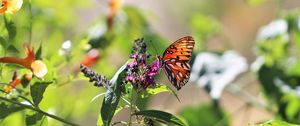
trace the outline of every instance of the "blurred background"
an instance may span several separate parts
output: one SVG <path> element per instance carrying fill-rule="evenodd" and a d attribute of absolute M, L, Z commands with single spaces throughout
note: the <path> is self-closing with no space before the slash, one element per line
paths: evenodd
<path fill-rule="evenodd" d="M 221 126 L 225 125 L 238 126 L 258 123 L 273 119 L 280 119 L 300 124 L 299 80 L 297 47 L 298 39 L 298 12 L 300 1 L 296 0 L 191 0 L 182 1 L 166 0 L 153 0 L 149 1 L 141 0 L 81 0 L 45 1 L 31 0 L 31 13 L 28 13 L 29 4 L 25 1 L 21 10 L 11 17 L 16 26 L 17 33 L 12 42 L 17 51 L 8 51 L 4 55 L 23 56 L 23 42 L 31 40 L 36 50 L 42 45 L 42 58 L 46 63 L 49 70 L 46 79 L 54 80 L 53 84 L 49 85 L 40 104 L 41 109 L 82 125 L 96 125 L 102 101 L 101 97 L 91 101 L 97 94 L 103 93 L 105 89 L 94 87 L 79 71 L 79 63 L 85 63 L 95 71 L 110 78 L 122 64 L 128 60 L 132 46 L 133 41 L 138 38 L 144 37 L 148 45 L 149 52 L 154 56 L 157 54 L 162 55 L 163 51 L 174 41 L 184 36 L 190 35 L 194 37 L 196 42 L 192 64 L 192 73 L 194 77 L 180 91 L 176 91 L 180 101 L 170 93 L 162 93 L 149 98 L 143 107 L 162 110 L 175 114 L 187 120 L 190 125 L 203 125 Z M 1 118 L 0 125 L 24 125 L 24 112 L 20 111 Z M 290 95 L 286 96 L 279 86 L 277 91 L 273 90 L 276 81 L 269 81 L 264 78 L 278 78 L 289 85 L 299 94 L 294 97 Z M 2 66 L 2 82 L 9 82 L 15 67 L 6 66 Z M 123 110 L 112 120 L 117 121 L 128 119 L 128 110 Z M 164 73 L 157 77 L 157 82 L 171 85 Z M 267 25 L 279 19 L 285 20 L 287 26 L 274 26 Z M 48 125 L 63 125 L 63 124 L 48 117 Z M 29 39 L 27 27 L 32 23 L 32 37 Z M 200 75 L 197 71 L 197 66 L 208 70 Z M 234 58 L 224 54 L 229 50 L 234 52 Z M 281 32 L 275 33 L 278 27 L 288 27 Z M 290 35 L 288 39 L 280 38 L 286 34 Z M 212 68 L 207 67 L 206 63 L 213 64 Z M 270 26 L 269 31 L 265 30 L 265 26 Z M 261 58 L 267 58 L 263 61 L 257 61 Z M 274 46 L 282 42 L 282 46 Z M 255 62 L 261 66 L 256 68 Z"/>

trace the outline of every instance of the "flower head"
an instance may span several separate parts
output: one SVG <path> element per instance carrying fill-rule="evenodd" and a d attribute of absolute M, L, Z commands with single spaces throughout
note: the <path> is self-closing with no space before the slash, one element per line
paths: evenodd
<path fill-rule="evenodd" d="M 40 60 L 36 60 L 35 58 L 35 54 L 33 48 L 30 48 L 28 44 L 24 44 L 25 52 L 26 55 L 28 55 L 24 58 L 8 57 L 4 57 L 0 58 L 0 62 L 7 63 L 18 64 L 26 68 L 30 69 L 33 73 L 33 75 L 40 79 L 44 77 L 46 74 L 48 70 L 47 71 L 47 66 Z"/>
<path fill-rule="evenodd" d="M 130 57 L 133 61 L 129 63 L 127 67 L 127 71 L 126 75 L 125 80 L 131 83 L 136 89 L 140 87 L 143 87 L 145 90 L 148 86 L 156 84 L 155 83 L 154 76 L 158 74 L 159 73 L 159 69 L 161 66 L 161 64 L 159 60 L 154 61 L 152 64 L 146 64 L 147 58 L 149 58 L 149 56 L 146 51 L 147 47 L 143 39 L 138 39 L 134 42 L 133 46 L 133 50 Z"/>
<path fill-rule="evenodd" d="M 2 0 L 2 7 L 0 9 L 0 14 L 2 14 L 7 13 L 12 14 L 18 11 L 22 7 L 23 1 L 24 0 Z"/>
<path fill-rule="evenodd" d="M 100 57 L 99 51 L 97 49 L 93 49 L 89 51 L 86 57 L 82 60 L 80 64 L 83 64 L 84 66 L 91 67 L 97 62 Z"/>

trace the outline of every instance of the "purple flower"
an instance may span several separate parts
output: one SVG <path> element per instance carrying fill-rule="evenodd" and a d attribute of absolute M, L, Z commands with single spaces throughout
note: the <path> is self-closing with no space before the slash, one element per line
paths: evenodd
<path fill-rule="evenodd" d="M 136 66 L 136 62 L 134 61 L 128 64 L 129 69 L 130 68 L 133 68 L 134 66 L 135 64 Z"/>
<path fill-rule="evenodd" d="M 159 60 L 155 60 L 150 66 L 148 70 L 148 71 L 147 75 L 150 76 L 154 76 L 159 73 L 159 70 L 161 66 L 161 62 Z"/>
<path fill-rule="evenodd" d="M 137 54 L 134 54 L 129 57 L 135 59 L 139 56 Z"/>
<path fill-rule="evenodd" d="M 154 76 L 158 74 L 161 66 L 161 62 L 159 60 L 155 60 L 152 64 L 146 64 L 147 58 L 149 58 L 149 55 L 147 54 L 146 47 L 147 47 L 143 39 L 138 39 L 134 42 L 133 46 L 133 50 L 130 57 L 132 59 L 134 59 L 134 61 L 128 64 L 127 69 L 126 76 L 125 80 L 131 83 L 135 89 L 140 88 L 138 87 L 143 87 L 143 89 L 145 89 L 149 86 L 155 84 Z"/>
<path fill-rule="evenodd" d="M 125 79 L 130 82 L 132 82 L 134 80 L 133 76 L 126 76 L 126 78 Z"/>

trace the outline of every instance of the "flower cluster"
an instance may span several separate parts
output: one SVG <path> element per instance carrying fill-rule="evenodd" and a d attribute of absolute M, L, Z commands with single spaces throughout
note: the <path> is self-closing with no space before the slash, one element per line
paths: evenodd
<path fill-rule="evenodd" d="M 95 72 L 89 68 L 85 66 L 82 64 L 80 64 L 80 68 L 81 72 L 85 75 L 84 76 L 91 78 L 90 79 L 89 81 L 91 82 L 95 82 L 94 85 L 94 86 L 98 87 L 102 87 L 107 85 L 109 84 L 109 80 L 106 77 L 99 74 Z"/>
<path fill-rule="evenodd" d="M 126 76 L 125 80 L 131 83 L 135 89 L 137 89 L 142 86 L 145 90 L 148 86 L 155 84 L 154 77 L 155 75 L 159 73 L 159 70 L 161 66 L 161 62 L 159 60 L 155 60 L 152 64 L 146 64 L 147 58 L 149 58 L 150 55 L 146 53 L 146 47 L 147 47 L 143 39 L 136 39 L 133 45 L 133 49 L 130 58 L 134 60 L 128 64 L 127 69 Z"/>

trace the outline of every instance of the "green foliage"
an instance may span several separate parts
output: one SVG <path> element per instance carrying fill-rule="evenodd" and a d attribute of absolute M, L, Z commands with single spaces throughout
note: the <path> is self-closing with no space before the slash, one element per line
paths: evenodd
<path fill-rule="evenodd" d="M 136 115 L 142 115 L 147 117 L 152 118 L 155 120 L 162 121 L 162 122 L 167 124 L 168 125 L 174 124 L 176 125 L 183 126 L 187 126 L 187 124 L 181 119 L 169 113 L 163 111 L 155 110 L 143 110 L 145 111 L 140 111 L 133 114 Z"/>
<path fill-rule="evenodd" d="M 257 54 L 263 59 L 261 63 L 257 72 L 258 79 L 262 85 L 265 95 L 271 104 L 270 103 L 270 108 L 274 107 L 278 108 L 278 113 L 279 118 L 291 122 L 296 123 L 300 123 L 300 111 L 299 97 L 297 94 L 297 87 L 299 87 L 300 80 L 299 79 L 299 60 L 294 55 L 300 52 L 298 50 L 290 51 L 295 49 L 293 45 L 298 45 L 299 41 L 299 34 L 295 34 L 300 30 L 296 27 L 296 23 L 298 19 L 296 15 L 292 14 L 287 14 L 283 20 L 283 21 L 287 22 L 288 29 L 287 33 L 279 34 L 274 35 L 270 38 L 263 39 L 258 41 L 256 46 L 257 48 Z M 295 62 L 290 62 L 293 58 Z"/>
<path fill-rule="evenodd" d="M 47 126 L 47 118 L 40 113 L 35 113 L 31 115 L 26 115 L 26 125 L 29 126 Z"/>
<path fill-rule="evenodd" d="M 24 108 L 20 106 L 18 106 L 11 104 L 6 104 L 5 102 L 1 102 L 0 105 L 0 109 L 1 113 L 0 115 L 0 119 L 2 119 L 11 114 L 15 112 L 17 112 L 23 110 Z"/>
<path fill-rule="evenodd" d="M 191 29 L 197 43 L 196 43 L 197 45 L 195 47 L 196 52 L 201 51 L 203 50 L 202 43 L 212 35 L 218 32 L 220 29 L 219 23 L 213 18 L 209 16 L 202 14 L 196 14 L 192 16 L 190 24 Z"/>
<path fill-rule="evenodd" d="M 156 84 L 154 88 L 147 88 L 145 94 L 142 96 L 147 97 L 149 97 L 151 95 L 155 95 L 163 92 L 167 92 L 173 94 L 178 100 L 179 101 L 180 101 L 177 95 L 174 90 L 173 90 L 168 86 L 165 84 Z"/>
<path fill-rule="evenodd" d="M 53 83 L 51 82 L 38 82 L 38 81 L 34 83 L 30 88 L 30 93 L 33 101 L 36 107 L 37 106 L 38 106 L 42 99 L 43 99 L 43 95 L 45 91 L 49 84 Z"/>
<path fill-rule="evenodd" d="M 117 108 L 117 106 L 119 102 L 121 95 L 121 88 L 122 80 L 125 68 L 127 67 L 127 63 L 126 63 L 118 70 L 111 80 L 108 86 L 106 87 L 107 89 L 105 96 L 102 103 L 101 112 L 101 119 L 103 123 L 104 126 L 109 126 L 111 122 L 113 116 Z M 99 122 L 98 120 L 98 124 L 99 126 Z"/>
<path fill-rule="evenodd" d="M 222 109 L 218 107 L 213 105 L 200 105 L 202 106 L 189 107 L 183 108 L 180 113 L 180 116 L 185 119 L 190 126 L 207 126 L 211 125 L 220 126 L 229 126 L 229 122 L 228 118 L 223 110 L 220 110 Z"/>
<path fill-rule="evenodd" d="M 283 121 L 275 120 L 272 120 L 268 121 L 264 123 L 256 125 L 257 126 L 299 126 L 297 125 L 288 123 Z"/>

